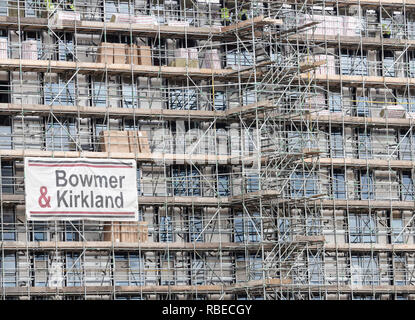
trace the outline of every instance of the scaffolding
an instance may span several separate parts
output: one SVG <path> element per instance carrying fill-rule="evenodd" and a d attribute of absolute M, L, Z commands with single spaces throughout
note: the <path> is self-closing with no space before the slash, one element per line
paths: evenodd
<path fill-rule="evenodd" d="M 0 1 L 0 298 L 5 299 L 363 299 L 413 299 L 415 295 L 413 273 L 415 265 L 414 211 L 415 117 L 414 79 L 415 69 L 415 2 L 411 0 L 262 0 L 56 0 L 6 1 Z M 24 157 L 134 159 L 137 163 L 138 221 L 132 223 L 100 221 L 28 221 L 25 216 Z"/>

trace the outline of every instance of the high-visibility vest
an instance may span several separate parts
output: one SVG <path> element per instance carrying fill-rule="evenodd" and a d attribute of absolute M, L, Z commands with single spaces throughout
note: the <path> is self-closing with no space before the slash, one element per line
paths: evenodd
<path fill-rule="evenodd" d="M 222 8 L 221 11 L 221 19 L 224 20 L 225 20 L 229 21 L 230 17 L 229 10 L 228 8 Z"/>
<path fill-rule="evenodd" d="M 54 4 L 53 6 L 52 0 L 45 0 L 45 5 L 48 11 L 52 11 L 54 8 Z"/>
<path fill-rule="evenodd" d="M 388 35 L 392 34 L 391 33 L 391 30 L 389 26 L 385 24 L 382 24 L 382 28 L 384 33 Z"/>

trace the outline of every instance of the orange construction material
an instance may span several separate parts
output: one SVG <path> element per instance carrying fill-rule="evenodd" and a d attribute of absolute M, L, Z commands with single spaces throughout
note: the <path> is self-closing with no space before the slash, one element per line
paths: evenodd
<path fill-rule="evenodd" d="M 137 222 L 112 222 L 105 223 L 104 228 L 104 241 L 119 242 L 126 242 L 131 243 L 144 242 L 148 241 L 148 227 L 147 222 L 143 221 L 139 221 Z"/>
<path fill-rule="evenodd" d="M 139 64 L 138 49 L 137 45 L 133 44 L 130 44 L 132 45 L 126 47 L 126 63 L 129 64 L 133 63 L 131 64 L 137 65 Z"/>
<path fill-rule="evenodd" d="M 103 152 L 126 152 L 126 153 L 130 152 L 128 137 L 128 131 L 115 131 L 111 130 L 109 131 L 102 131 L 100 135 L 100 147 Z"/>
<path fill-rule="evenodd" d="M 114 43 L 113 46 L 114 64 L 125 64 L 126 62 L 126 51 L 127 45 L 125 44 Z"/>
<path fill-rule="evenodd" d="M 106 63 L 110 64 L 114 63 L 114 56 L 112 43 L 102 42 L 98 48 L 97 53 L 97 57 L 96 62 L 99 63 Z"/>
<path fill-rule="evenodd" d="M 152 65 L 151 52 L 151 50 L 149 46 L 139 46 L 137 47 L 138 51 L 138 64 L 141 65 Z"/>

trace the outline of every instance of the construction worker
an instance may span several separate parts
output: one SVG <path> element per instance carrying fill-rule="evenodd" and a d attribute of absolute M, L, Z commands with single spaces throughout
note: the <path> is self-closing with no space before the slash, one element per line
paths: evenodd
<path fill-rule="evenodd" d="M 44 0 L 45 5 L 48 11 L 53 11 L 54 9 L 54 3 L 53 5 L 52 0 Z"/>
<path fill-rule="evenodd" d="M 390 26 L 386 24 L 382 24 L 382 29 L 383 37 L 386 38 L 390 38 L 391 36 L 391 31 Z"/>
<path fill-rule="evenodd" d="M 72 11 L 75 11 L 75 6 L 73 2 L 73 0 L 68 0 L 68 2 L 66 6 L 66 9 L 68 9 Z"/>
<path fill-rule="evenodd" d="M 221 17 L 222 23 L 225 27 L 226 26 L 230 25 L 230 13 L 228 8 L 224 7 L 225 8 L 221 8 Z"/>
<path fill-rule="evenodd" d="M 246 9 L 243 9 L 239 11 L 239 20 L 242 21 L 247 20 L 248 18 L 248 13 Z"/>

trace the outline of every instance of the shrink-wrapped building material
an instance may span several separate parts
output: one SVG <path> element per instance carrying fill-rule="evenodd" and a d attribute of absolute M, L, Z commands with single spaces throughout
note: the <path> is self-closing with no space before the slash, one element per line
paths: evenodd
<path fill-rule="evenodd" d="M 38 60 L 38 52 L 37 41 L 35 40 L 27 40 L 22 42 L 22 59 L 33 60 Z"/>
<path fill-rule="evenodd" d="M 217 49 L 214 49 L 210 50 L 206 50 L 205 55 L 205 56 L 202 62 L 202 66 L 203 68 L 216 69 L 221 69 L 221 63 L 218 51 Z"/>
<path fill-rule="evenodd" d="M 326 102 L 325 95 L 322 93 L 318 93 L 310 98 L 310 106 L 306 105 L 307 109 L 309 107 L 314 110 L 318 110 L 325 109 L 326 107 Z"/>
<path fill-rule="evenodd" d="M 406 109 L 401 105 L 386 105 L 380 112 L 380 116 L 386 118 L 405 118 L 406 116 Z"/>

